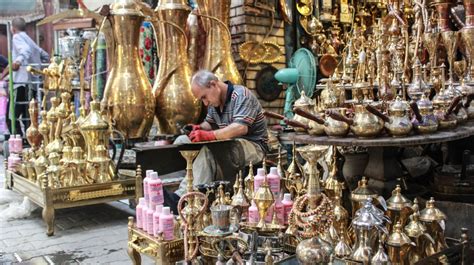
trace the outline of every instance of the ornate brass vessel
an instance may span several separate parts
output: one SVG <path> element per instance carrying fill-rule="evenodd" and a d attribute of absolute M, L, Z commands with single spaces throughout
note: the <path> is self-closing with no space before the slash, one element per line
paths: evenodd
<path fill-rule="evenodd" d="M 319 135 L 324 134 L 324 126 L 323 126 L 312 119 L 307 118 L 308 115 L 305 115 L 305 113 L 312 114 L 312 109 L 314 109 L 314 102 L 310 98 L 306 96 L 304 91 L 301 91 L 301 95 L 299 99 L 295 101 L 294 106 L 295 115 L 292 119 L 306 125 L 309 127 L 308 132 L 311 135 Z M 306 131 L 302 128 L 294 128 L 296 132 L 303 132 Z"/>
<path fill-rule="evenodd" d="M 413 211 L 411 207 L 413 203 L 401 194 L 401 189 L 400 185 L 396 185 L 396 188 L 392 192 L 392 196 L 386 201 L 387 205 L 387 215 L 393 223 L 399 222 L 403 228 L 407 221 L 408 217 Z M 389 226 L 388 230 L 391 231 L 391 226 Z"/>
<path fill-rule="evenodd" d="M 267 181 L 266 176 L 265 179 L 263 183 L 259 188 L 256 192 L 255 190 L 254 200 L 258 209 L 259 215 L 259 222 L 256 226 L 263 229 L 266 227 L 265 218 L 267 214 L 267 212 L 270 207 L 275 201 L 273 194 L 271 191 Z"/>
<path fill-rule="evenodd" d="M 30 115 L 31 123 L 27 130 L 26 131 L 26 137 L 28 141 L 28 142 L 34 150 L 37 150 L 41 144 L 43 137 L 40 132 L 38 126 L 38 113 L 39 115 L 38 105 L 35 99 L 32 99 L 29 104 L 29 108 L 28 110 Z"/>
<path fill-rule="evenodd" d="M 158 119 L 161 133 L 168 134 L 179 134 L 180 128 L 190 123 L 196 123 L 201 111 L 201 104 L 200 99 L 194 98 L 191 91 L 191 83 L 192 70 L 188 59 L 187 48 L 188 43 L 184 30 L 187 18 L 191 10 L 186 1 L 166 0 L 160 0 L 155 10 L 155 15 L 160 20 L 154 22 L 155 27 L 161 34 L 158 40 L 160 63 L 156 81 L 153 87 L 153 91 L 156 101 L 156 106 L 155 113 Z"/>
<path fill-rule="evenodd" d="M 388 116 L 382 113 L 375 108 L 369 105 L 367 106 L 367 110 L 372 113 L 376 115 L 380 118 L 385 121 L 384 125 L 390 135 L 394 137 L 402 137 L 407 135 L 410 133 L 413 126 L 409 117 L 409 106 L 407 102 L 402 100 L 398 97 L 390 103 L 388 110 Z"/>
<path fill-rule="evenodd" d="M 358 186 L 355 190 L 351 192 L 352 214 L 352 216 L 355 216 L 356 211 L 361 208 L 367 199 L 376 199 L 378 195 L 368 187 L 367 183 L 368 181 L 366 177 L 362 177 L 362 179 L 358 182 Z"/>
<path fill-rule="evenodd" d="M 464 5 L 466 12 L 466 22 L 464 27 L 460 31 L 462 41 L 468 54 L 470 54 L 468 61 L 467 81 L 472 82 L 474 78 L 474 62 L 472 54 L 474 54 L 474 0 L 464 0 Z"/>
<path fill-rule="evenodd" d="M 113 122 L 116 129 L 123 133 L 126 139 L 132 139 L 143 138 L 147 136 L 151 127 L 153 121 L 155 104 L 155 100 L 152 94 L 151 85 L 147 78 L 138 52 L 140 27 L 144 19 L 143 15 L 139 10 L 138 4 L 132 0 L 116 0 L 111 6 L 111 13 L 110 20 L 112 25 L 115 42 L 115 46 L 114 51 L 116 60 L 110 72 L 105 86 L 104 95 L 102 102 L 102 107 L 106 109 Z"/>
<path fill-rule="evenodd" d="M 203 16 L 203 24 L 207 35 L 206 44 L 206 48 L 203 61 L 201 68 L 214 72 L 221 80 L 228 80 L 235 84 L 243 84 L 243 82 L 237 67 L 233 59 L 231 45 L 230 32 L 228 28 L 230 16 L 230 0 L 197 0 L 197 2 L 200 12 Z"/>
<path fill-rule="evenodd" d="M 452 112 L 455 106 L 459 102 L 460 98 L 456 98 L 454 99 L 450 96 L 446 90 L 442 88 L 436 96 L 434 97 L 432 102 L 434 107 L 434 113 L 438 120 L 439 124 L 439 129 L 447 129 L 456 127 L 457 123 L 457 118 Z"/>
<path fill-rule="evenodd" d="M 407 226 L 405 226 L 404 230 L 407 236 L 416 244 L 416 248 L 411 252 L 409 256 L 409 261 L 411 265 L 426 257 L 426 250 L 430 244 L 434 245 L 434 241 L 432 237 L 428 234 L 426 226 L 421 223 L 419 219 L 419 212 L 414 212 L 410 217 L 410 221 Z"/>
<path fill-rule="evenodd" d="M 410 105 L 415 115 L 412 121 L 413 126 L 418 133 L 423 134 L 427 134 L 435 132 L 438 130 L 438 121 L 437 117 L 433 113 L 433 105 L 429 99 L 423 94 L 421 98 L 418 102 L 411 102 Z"/>
<path fill-rule="evenodd" d="M 330 256 L 333 250 L 330 244 L 317 236 L 312 238 L 301 241 L 298 245 L 296 249 L 296 255 L 298 260 L 300 264 L 306 265 L 317 264 L 328 264 L 329 260 L 330 260 Z"/>
<path fill-rule="evenodd" d="M 439 252 L 447 247 L 444 234 L 445 221 L 447 218 L 445 214 L 434 205 L 435 201 L 432 196 L 426 203 L 426 207 L 420 213 L 420 220 L 424 223 L 427 228 L 427 233 L 434 239 L 435 243 L 434 245 L 430 245 L 427 249 L 427 254 L 430 255 Z"/>
<path fill-rule="evenodd" d="M 331 137 L 345 137 L 348 133 L 350 129 L 350 126 L 348 121 L 346 117 L 346 109 L 344 108 L 333 108 L 326 112 L 325 131 L 326 134 Z"/>
<path fill-rule="evenodd" d="M 324 129 L 324 125 L 325 121 L 321 118 L 312 113 L 312 111 L 307 109 L 304 109 L 300 107 L 295 107 L 293 110 L 295 114 L 295 120 L 297 116 L 300 120 L 304 119 L 308 120 L 307 126 L 309 127 L 308 132 L 311 135 L 322 135 L 325 133 Z"/>
<path fill-rule="evenodd" d="M 402 231 L 402 227 L 399 221 L 394 226 L 394 231 L 390 235 L 387 240 L 387 244 L 388 254 L 393 265 L 394 264 L 406 265 L 410 264 L 409 257 L 410 253 L 414 250 L 415 245 L 406 234 Z"/>

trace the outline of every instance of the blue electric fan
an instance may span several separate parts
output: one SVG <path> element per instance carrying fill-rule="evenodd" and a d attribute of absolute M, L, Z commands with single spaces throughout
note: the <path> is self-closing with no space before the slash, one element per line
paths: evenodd
<path fill-rule="evenodd" d="M 284 108 L 284 116 L 291 119 L 294 115 L 292 108 L 294 101 L 300 97 L 300 93 L 303 89 L 306 95 L 311 98 L 313 95 L 316 84 L 317 76 L 317 66 L 315 57 L 311 51 L 305 48 L 299 48 L 293 55 L 288 64 L 289 67 L 279 70 L 275 75 L 275 79 L 282 83 L 288 84 L 288 87 L 286 91 L 286 96 Z"/>

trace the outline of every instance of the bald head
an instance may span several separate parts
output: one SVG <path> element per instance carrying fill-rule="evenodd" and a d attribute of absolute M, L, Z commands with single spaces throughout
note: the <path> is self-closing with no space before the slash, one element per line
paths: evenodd
<path fill-rule="evenodd" d="M 25 31 L 26 29 L 26 22 L 23 18 L 19 17 L 12 19 L 12 27 L 17 31 Z"/>

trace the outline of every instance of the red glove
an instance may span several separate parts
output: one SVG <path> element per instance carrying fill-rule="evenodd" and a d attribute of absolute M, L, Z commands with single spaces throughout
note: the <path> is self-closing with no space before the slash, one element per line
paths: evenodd
<path fill-rule="evenodd" d="M 217 140 L 213 131 L 198 130 L 194 130 L 190 133 L 189 137 L 192 142 L 197 142 L 210 141 Z"/>

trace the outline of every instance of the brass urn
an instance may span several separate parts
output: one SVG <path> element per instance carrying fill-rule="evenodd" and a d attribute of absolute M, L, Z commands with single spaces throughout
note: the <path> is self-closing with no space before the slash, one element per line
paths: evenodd
<path fill-rule="evenodd" d="M 155 100 L 152 94 L 151 86 L 145 73 L 139 54 L 139 41 L 140 27 L 144 19 L 143 14 L 139 11 L 139 7 L 135 0 L 115 0 L 111 7 L 109 20 L 110 18 L 115 42 L 114 51 L 115 61 L 110 71 L 104 90 L 104 97 L 101 103 L 102 107 L 106 109 L 117 130 L 123 133 L 126 139 L 134 139 L 143 138 L 147 136 L 152 125 L 154 116 Z"/>
<path fill-rule="evenodd" d="M 191 84 L 192 70 L 188 59 L 187 48 L 188 43 L 184 30 L 187 18 L 191 10 L 186 1 L 182 0 L 160 0 L 154 12 L 156 17 L 160 20 L 154 23 L 156 29 L 161 35 L 158 42 L 160 62 L 156 80 L 153 89 L 156 102 L 155 114 L 159 122 L 160 132 L 164 134 L 179 134 L 181 128 L 187 124 L 192 123 L 196 123 L 201 111 L 201 104 L 200 99 L 194 98 L 191 89 Z"/>

